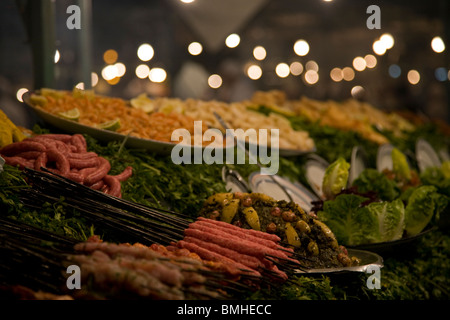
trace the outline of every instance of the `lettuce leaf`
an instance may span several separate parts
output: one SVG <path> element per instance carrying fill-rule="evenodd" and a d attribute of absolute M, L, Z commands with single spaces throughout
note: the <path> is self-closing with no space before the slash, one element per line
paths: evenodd
<path fill-rule="evenodd" d="M 372 191 L 377 193 L 378 197 L 382 200 L 391 201 L 399 197 L 400 191 L 395 182 L 387 177 L 386 175 L 373 168 L 367 168 L 354 180 L 352 186 L 357 188 L 358 192 L 365 193 Z"/>
<path fill-rule="evenodd" d="M 371 214 L 377 217 L 378 221 L 378 235 L 377 242 L 381 242 L 392 241 L 397 240 L 402 238 L 404 232 L 405 224 L 405 208 L 403 202 L 399 199 L 390 202 L 386 201 L 382 202 L 376 202 L 370 203 L 367 207 Z"/>
<path fill-rule="evenodd" d="M 322 190 L 324 194 L 327 199 L 332 199 L 346 187 L 349 175 L 349 171 L 350 165 L 343 157 L 339 157 L 339 158 L 329 165 L 326 170 L 324 176 L 322 186 Z"/>
<path fill-rule="evenodd" d="M 447 207 L 449 198 L 446 196 L 437 192 L 437 188 L 435 186 L 423 185 L 413 189 L 407 201 L 407 204 L 405 210 L 405 229 L 408 236 L 412 236 L 421 232 L 430 222 L 434 216 L 439 220 L 439 214 Z"/>
<path fill-rule="evenodd" d="M 349 194 L 340 194 L 333 200 L 324 201 L 323 210 L 317 213 L 319 219 L 325 223 L 332 231 L 336 237 L 339 243 L 346 245 L 356 245 L 375 242 L 379 238 L 378 229 L 378 222 L 376 216 L 370 213 L 367 208 L 360 205 L 368 199 L 359 195 Z"/>
<path fill-rule="evenodd" d="M 393 171 L 398 179 L 407 181 L 411 180 L 412 177 L 411 170 L 408 163 L 406 156 L 399 149 L 395 148 L 393 148 L 391 153 L 392 157 Z"/>
<path fill-rule="evenodd" d="M 397 240 L 403 237 L 405 222 L 405 208 L 403 202 L 399 199 L 393 201 L 373 202 L 365 206 L 362 205 L 368 198 L 353 194 L 340 194 L 333 200 L 325 201 L 322 211 L 318 212 L 318 218 L 325 223 L 330 228 L 337 238 L 338 242 L 347 246 L 351 246 Z"/>

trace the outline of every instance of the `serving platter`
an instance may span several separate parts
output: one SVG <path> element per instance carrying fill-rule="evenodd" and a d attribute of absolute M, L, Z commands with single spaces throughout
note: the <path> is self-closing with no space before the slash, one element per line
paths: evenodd
<path fill-rule="evenodd" d="M 416 143 L 415 149 L 415 153 L 417 162 L 420 172 L 424 172 L 427 168 L 434 167 L 440 167 L 442 163 L 438 155 L 434 149 L 426 140 L 422 139 L 418 139 Z"/>
<path fill-rule="evenodd" d="M 317 268 L 301 270 L 296 270 L 295 273 L 300 274 L 331 274 L 336 273 L 355 272 L 364 273 L 368 272 L 368 269 L 375 266 L 376 267 L 381 268 L 384 266 L 383 259 L 379 254 L 366 250 L 346 248 L 349 256 L 354 256 L 360 260 L 360 264 L 356 266 L 346 267 L 321 268 Z"/>
<path fill-rule="evenodd" d="M 315 154 L 310 154 L 305 164 L 305 177 L 308 183 L 312 189 L 319 199 L 326 200 L 322 190 L 322 185 L 326 169 L 328 168 L 329 164 L 326 160 L 319 156 Z"/>
<path fill-rule="evenodd" d="M 366 170 L 367 164 L 366 155 L 364 150 L 361 146 L 356 146 L 352 148 L 350 167 L 349 171 L 348 186 L 352 185 L 354 180 L 358 178 L 358 177 L 365 168 Z"/>
<path fill-rule="evenodd" d="M 87 134 L 103 142 L 118 141 L 123 142 L 125 146 L 136 149 L 145 149 L 161 155 L 170 155 L 177 143 L 166 142 L 156 140 L 139 138 L 131 135 L 125 135 L 112 131 L 85 125 L 75 121 L 65 119 L 45 111 L 33 104 L 30 99 L 33 92 L 28 92 L 23 95 L 23 100 L 27 106 L 31 108 L 43 121 L 65 132 L 73 134 L 79 133 L 82 134 Z M 234 148 L 234 142 L 230 140 L 226 140 L 226 147 L 223 148 L 224 152 L 228 148 Z M 200 148 L 203 149 L 208 146 L 200 147 L 186 145 L 182 147 L 189 148 L 193 151 Z"/>
<path fill-rule="evenodd" d="M 348 248 L 360 250 L 367 250 L 375 253 L 384 255 L 389 254 L 401 255 L 407 253 L 412 249 L 414 249 L 417 243 L 427 234 L 437 229 L 437 227 L 428 227 L 421 232 L 413 236 L 406 237 L 396 240 L 384 242 L 368 244 L 353 246 L 347 246 Z"/>
<path fill-rule="evenodd" d="M 290 200 L 286 192 L 290 195 L 293 201 L 306 211 L 309 212 L 312 207 L 312 202 L 317 200 L 319 198 L 298 182 L 294 183 L 285 178 L 275 175 L 271 177 L 267 175 L 264 175 L 259 172 L 253 172 L 249 177 L 249 183 L 250 189 L 254 192 L 263 193 L 268 195 L 277 200 L 281 200 L 290 201 Z"/>

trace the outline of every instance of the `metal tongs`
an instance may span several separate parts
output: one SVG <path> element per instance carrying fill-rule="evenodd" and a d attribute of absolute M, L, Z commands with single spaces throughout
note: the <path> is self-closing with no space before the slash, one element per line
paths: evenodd
<path fill-rule="evenodd" d="M 259 161 L 257 157 L 253 157 L 247 149 L 244 144 L 239 143 L 237 138 L 233 133 L 233 137 L 236 144 L 240 149 L 242 149 L 249 158 L 254 158 L 259 168 L 263 168 L 263 166 Z M 273 182 L 286 194 L 290 202 L 293 202 L 293 199 L 289 192 L 287 191 L 285 187 L 281 185 L 277 179 L 275 179 L 274 175 L 268 175 Z M 213 111 L 214 116 L 215 116 L 221 125 L 227 130 L 227 129 L 231 129 L 228 125 L 223 119 L 217 112 Z"/>

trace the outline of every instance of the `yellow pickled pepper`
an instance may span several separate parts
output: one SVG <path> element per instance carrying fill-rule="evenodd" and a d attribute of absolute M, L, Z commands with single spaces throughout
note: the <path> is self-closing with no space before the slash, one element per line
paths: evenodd
<path fill-rule="evenodd" d="M 26 138 L 25 134 L 18 128 L 16 126 L 7 116 L 1 109 L 0 111 L 0 148 L 12 143 L 21 141 Z"/>

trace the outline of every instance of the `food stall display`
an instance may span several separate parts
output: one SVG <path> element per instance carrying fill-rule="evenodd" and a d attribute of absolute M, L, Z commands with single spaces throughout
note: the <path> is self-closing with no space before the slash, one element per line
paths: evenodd
<path fill-rule="evenodd" d="M 20 129 L 2 116 L 2 123 L 9 123 L 2 132 L 0 186 L 1 232 L 0 253 L 12 259 L 0 261 L 0 287 L 2 295 L 25 299 L 237 299 L 371 299 L 448 298 L 448 278 L 433 267 L 439 264 L 448 273 L 450 240 L 447 233 L 449 184 L 448 159 L 421 169 L 416 163 L 421 157 L 412 157 L 417 137 L 425 137 L 435 149 L 446 146 L 448 139 L 435 124 L 414 125 L 400 115 L 387 114 L 357 101 L 338 102 L 306 99 L 290 102 L 279 92 L 257 92 L 251 100 L 228 104 L 216 101 L 185 100 L 139 96 L 129 101 L 117 98 L 103 97 L 77 89 L 71 92 L 43 89 L 25 101 L 41 116 L 45 111 L 61 121 L 45 123 L 30 130 Z M 168 143 L 172 130 L 180 128 L 193 130 L 193 121 L 202 120 L 205 127 L 221 128 L 213 112 L 219 113 L 233 128 L 246 128 L 244 123 L 259 128 L 280 128 L 280 148 L 300 150 L 298 155 L 281 157 L 278 175 L 314 193 L 305 176 L 308 157 L 313 155 L 326 157 L 329 163 L 320 182 L 324 197 L 311 197 L 310 207 L 267 193 L 230 191 L 222 177 L 223 166 L 235 169 L 247 180 L 259 167 L 253 164 L 174 164 L 168 154 L 150 144 L 138 148 L 125 144 L 130 137 Z M 376 148 L 367 150 L 368 161 L 355 177 L 349 179 L 354 165 L 351 148 L 357 145 Z M 81 268 L 82 291 L 70 290 L 61 270 L 75 264 Z M 382 269 L 381 289 L 373 290 L 366 286 L 367 269 L 374 266 Z M 389 143 L 392 147 L 387 157 L 392 166 L 378 171 L 376 152 Z M 75 123 L 94 131 L 64 132 L 66 123 Z M 24 264 L 37 266 L 26 278 L 21 271 Z M 336 108 L 347 110 L 352 117 L 337 118 Z M 425 281 L 419 289 L 410 287 L 419 275 Z M 343 135 L 350 138 L 343 144 L 333 144 Z M 350 275 L 350 281 L 339 281 L 341 274 Z M 103 132 L 119 134 L 110 137 Z"/>

